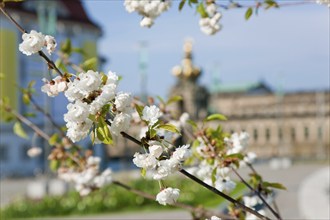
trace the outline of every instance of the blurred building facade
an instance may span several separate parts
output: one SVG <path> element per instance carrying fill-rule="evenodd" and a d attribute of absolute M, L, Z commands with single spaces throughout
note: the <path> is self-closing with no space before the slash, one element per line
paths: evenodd
<path fill-rule="evenodd" d="M 27 1 L 15 3 L 11 2 L 7 3 L 5 8 L 26 31 L 35 30 L 54 36 L 58 43 L 70 38 L 72 46 L 83 48 L 85 55 L 75 54 L 72 57 L 72 62 L 77 63 L 89 58 L 97 56 L 97 43 L 102 33 L 101 28 L 89 18 L 80 0 L 67 0 L 51 1 L 42 0 L 40 1 Z M 18 51 L 18 45 L 22 42 L 21 34 L 13 24 L 0 13 L 1 24 L 0 39 L 0 71 L 4 76 L 4 80 L 0 80 L 1 86 L 1 98 L 5 97 L 9 97 L 11 106 L 17 111 L 22 114 L 30 113 L 35 111 L 32 106 L 27 106 L 23 103 L 21 95 L 16 85 L 26 88 L 30 81 L 34 80 L 36 91 L 35 101 L 52 115 L 58 124 L 63 125 L 63 115 L 66 111 L 67 102 L 63 94 L 54 99 L 50 99 L 38 89 L 43 85 L 42 78 L 54 78 L 55 75 L 51 75 L 46 65 L 38 55 L 27 56 Z M 13 134 L 12 130 L 13 124 L 4 123 L 7 116 L 2 112 L 1 116 L 0 158 L 1 176 L 15 175 L 13 176 L 32 175 L 36 170 L 43 171 L 45 168 L 46 156 L 49 151 L 49 146 L 43 149 L 43 155 L 36 158 L 29 158 L 26 153 L 33 144 L 40 147 L 48 145 L 32 133 L 28 133 L 31 140 L 27 140 L 20 138 Z M 52 134 L 52 128 L 40 113 L 30 120 L 39 126 L 48 133 Z M 57 60 L 56 54 L 50 58 Z"/>
<path fill-rule="evenodd" d="M 286 156 L 294 158 L 324 158 L 329 157 L 330 140 L 330 91 L 308 91 L 284 93 L 282 92 L 274 92 L 267 84 L 263 82 L 236 84 L 231 85 L 227 84 L 214 83 L 210 89 L 200 86 L 197 80 L 201 73 L 201 70 L 193 65 L 192 61 L 192 47 L 191 42 L 186 42 L 184 48 L 184 57 L 181 66 L 174 67 L 172 71 L 177 78 L 177 83 L 171 90 L 170 95 L 180 95 L 184 97 L 185 102 L 178 103 L 174 110 L 181 113 L 186 111 L 191 115 L 193 119 L 202 120 L 207 114 L 216 113 L 221 113 L 227 117 L 228 121 L 222 122 L 225 131 L 229 133 L 234 132 L 247 131 L 250 136 L 249 150 L 256 152 L 259 157 L 266 158 L 281 156 Z"/>

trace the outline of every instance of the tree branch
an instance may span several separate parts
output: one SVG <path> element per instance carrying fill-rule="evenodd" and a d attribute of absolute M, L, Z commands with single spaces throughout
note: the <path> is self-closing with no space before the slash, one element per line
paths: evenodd
<path fill-rule="evenodd" d="M 260 198 L 267 207 L 278 220 L 282 220 L 280 216 L 267 202 L 262 196 L 260 192 L 256 190 L 242 178 L 240 174 L 232 167 L 232 170 L 241 181 L 253 192 Z"/>

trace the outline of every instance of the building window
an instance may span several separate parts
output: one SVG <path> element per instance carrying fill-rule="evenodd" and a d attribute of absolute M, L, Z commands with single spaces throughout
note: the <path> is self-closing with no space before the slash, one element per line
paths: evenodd
<path fill-rule="evenodd" d="M 254 129 L 253 132 L 254 141 L 257 142 L 258 138 L 258 130 L 256 129 Z"/>
<path fill-rule="evenodd" d="M 0 161 L 2 162 L 7 161 L 9 156 L 8 147 L 4 145 L 0 145 Z"/>
<path fill-rule="evenodd" d="M 279 128 L 278 133 L 278 137 L 281 142 L 283 139 L 283 132 L 282 128 Z"/>
<path fill-rule="evenodd" d="M 296 140 L 296 132 L 295 128 L 291 128 L 291 140 L 294 141 Z"/>
<path fill-rule="evenodd" d="M 305 140 L 308 140 L 309 138 L 309 128 L 308 127 L 304 127 L 304 134 Z"/>
<path fill-rule="evenodd" d="M 266 128 L 266 141 L 269 142 L 270 140 L 271 134 L 270 133 L 270 129 L 268 128 Z"/>

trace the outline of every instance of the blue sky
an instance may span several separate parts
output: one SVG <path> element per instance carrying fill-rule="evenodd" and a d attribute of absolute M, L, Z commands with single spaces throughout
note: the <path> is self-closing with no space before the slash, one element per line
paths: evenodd
<path fill-rule="evenodd" d="M 143 41 L 148 41 L 148 54 L 149 60 L 148 67 L 147 90 L 150 95 L 157 95 L 166 96 L 170 87 L 174 84 L 176 79 L 171 73 L 172 67 L 180 63 L 183 55 L 182 49 L 184 40 L 189 37 L 194 39 L 194 55 L 195 65 L 200 66 L 204 72 L 200 80 L 201 84 L 210 86 L 213 79 L 212 72 L 216 73 L 222 83 L 254 82 L 260 80 L 264 80 L 275 89 L 280 86 L 286 90 L 312 90 L 329 88 L 329 7 L 313 4 L 286 7 L 265 11 L 261 10 L 258 16 L 253 16 L 248 22 L 244 18 L 245 9 L 238 9 L 223 11 L 223 17 L 221 21 L 223 28 L 216 36 L 208 36 L 199 31 L 198 17 L 193 10 L 186 6 L 181 13 L 177 9 L 178 1 L 175 1 L 171 9 L 157 18 L 153 27 L 149 29 L 139 27 L 140 16 L 126 12 L 122 1 L 96 1 L 88 0 L 83 3 L 92 19 L 102 26 L 104 33 L 99 45 L 100 53 L 109 60 L 103 71 L 113 70 L 124 77 L 121 83 L 122 90 L 136 94 L 140 92 L 138 61 L 138 42 Z M 217 71 L 214 70 L 217 65 Z"/>

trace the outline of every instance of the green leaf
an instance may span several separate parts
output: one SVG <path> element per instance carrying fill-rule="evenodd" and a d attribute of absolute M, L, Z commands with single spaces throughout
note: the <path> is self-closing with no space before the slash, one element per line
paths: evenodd
<path fill-rule="evenodd" d="M 167 102 L 166 104 L 168 105 L 175 102 L 182 100 L 182 96 L 172 96 Z"/>
<path fill-rule="evenodd" d="M 96 57 L 94 57 L 89 59 L 88 59 L 83 62 L 82 67 L 85 71 L 90 70 L 96 70 L 97 68 L 97 63 L 98 61 Z"/>
<path fill-rule="evenodd" d="M 31 112 L 28 112 L 23 114 L 25 117 L 29 117 L 33 118 L 36 117 L 36 114 Z"/>
<path fill-rule="evenodd" d="M 86 54 L 82 48 L 72 48 L 72 50 L 71 51 L 79 54 L 86 55 Z"/>
<path fill-rule="evenodd" d="M 70 39 L 66 39 L 66 40 L 65 42 L 61 44 L 61 48 L 60 49 L 62 52 L 70 55 L 72 51 L 71 39 L 70 41 Z"/>
<path fill-rule="evenodd" d="M 223 115 L 221 114 L 213 114 L 209 116 L 205 119 L 204 120 L 204 121 L 208 121 L 219 120 L 224 121 L 228 119 Z"/>
<path fill-rule="evenodd" d="M 22 97 L 23 101 L 23 102 L 25 105 L 29 105 L 30 103 L 30 98 L 28 94 L 26 93 L 24 93 Z"/>
<path fill-rule="evenodd" d="M 188 119 L 187 122 L 189 124 L 195 129 L 197 129 L 197 123 L 195 121 Z"/>
<path fill-rule="evenodd" d="M 29 90 L 30 89 L 35 85 L 36 81 L 35 80 L 31 80 L 28 85 Z"/>
<path fill-rule="evenodd" d="M 198 13 L 199 13 L 202 18 L 204 18 L 208 17 L 208 15 L 205 9 L 203 2 L 202 2 L 199 4 L 198 5 L 196 9 Z"/>
<path fill-rule="evenodd" d="M 184 6 L 186 2 L 186 0 L 181 0 L 181 1 L 179 5 L 179 11 L 181 11 Z"/>
<path fill-rule="evenodd" d="M 150 127 L 149 134 L 150 138 L 154 138 L 156 136 L 157 132 L 155 129 L 151 128 Z"/>
<path fill-rule="evenodd" d="M 96 135 L 94 130 L 93 131 L 92 130 L 90 134 L 90 138 L 92 143 L 93 146 L 95 141 Z"/>
<path fill-rule="evenodd" d="M 159 96 L 157 96 L 157 98 L 163 105 L 167 105 L 166 104 L 163 98 Z"/>
<path fill-rule="evenodd" d="M 141 118 L 143 114 L 143 112 L 142 114 L 144 107 L 140 105 L 135 104 L 137 105 L 135 105 L 136 110 L 138 113 Z"/>
<path fill-rule="evenodd" d="M 211 175 L 212 184 L 213 186 L 216 180 L 217 168 L 218 167 L 215 167 L 212 172 Z"/>
<path fill-rule="evenodd" d="M 68 69 L 67 68 L 64 64 L 61 59 L 57 59 L 55 63 L 56 66 L 60 69 L 65 72 L 68 72 Z"/>
<path fill-rule="evenodd" d="M 48 141 L 49 145 L 53 146 L 57 143 L 58 139 L 58 134 L 56 133 L 52 135 Z"/>
<path fill-rule="evenodd" d="M 57 171 L 60 166 L 60 161 L 58 160 L 51 160 L 49 164 L 49 168 L 53 171 L 55 171 L 53 172 Z"/>
<path fill-rule="evenodd" d="M 245 19 L 248 20 L 251 16 L 253 13 L 253 8 L 251 7 L 249 7 L 245 13 Z"/>
<path fill-rule="evenodd" d="M 279 183 L 264 182 L 263 183 L 262 182 L 263 186 L 267 188 L 268 187 L 279 189 L 283 190 L 287 190 L 287 188 L 283 185 Z"/>
<path fill-rule="evenodd" d="M 97 129 L 97 135 L 98 139 L 104 143 L 105 144 L 113 144 L 112 136 L 109 129 L 107 124 L 105 122 L 103 117 L 100 117 L 98 121 Z"/>
<path fill-rule="evenodd" d="M 171 124 L 162 124 L 164 125 L 159 125 L 158 128 L 161 129 L 176 133 L 180 134 L 180 131 L 176 128 L 177 127 Z"/>
<path fill-rule="evenodd" d="M 141 172 L 141 176 L 144 177 L 146 176 L 146 169 L 142 168 L 140 172 Z"/>
<path fill-rule="evenodd" d="M 108 79 L 108 76 L 102 72 L 100 73 L 101 77 L 101 78 L 103 85 L 105 85 Z"/>
<path fill-rule="evenodd" d="M 197 4 L 198 2 L 198 0 L 189 0 L 190 3 Z"/>
<path fill-rule="evenodd" d="M 240 160 L 243 160 L 244 159 L 244 155 L 243 155 L 239 153 L 235 153 L 235 154 L 226 155 L 225 159 L 226 158 L 236 158 Z"/>
<path fill-rule="evenodd" d="M 265 0 L 264 3 L 265 5 L 266 3 L 265 10 L 269 9 L 273 7 L 278 8 L 279 6 L 276 1 L 272 0 Z"/>
<path fill-rule="evenodd" d="M 22 138 L 28 139 L 28 136 L 24 130 L 20 122 L 16 122 L 13 127 L 13 130 L 16 135 Z"/>

